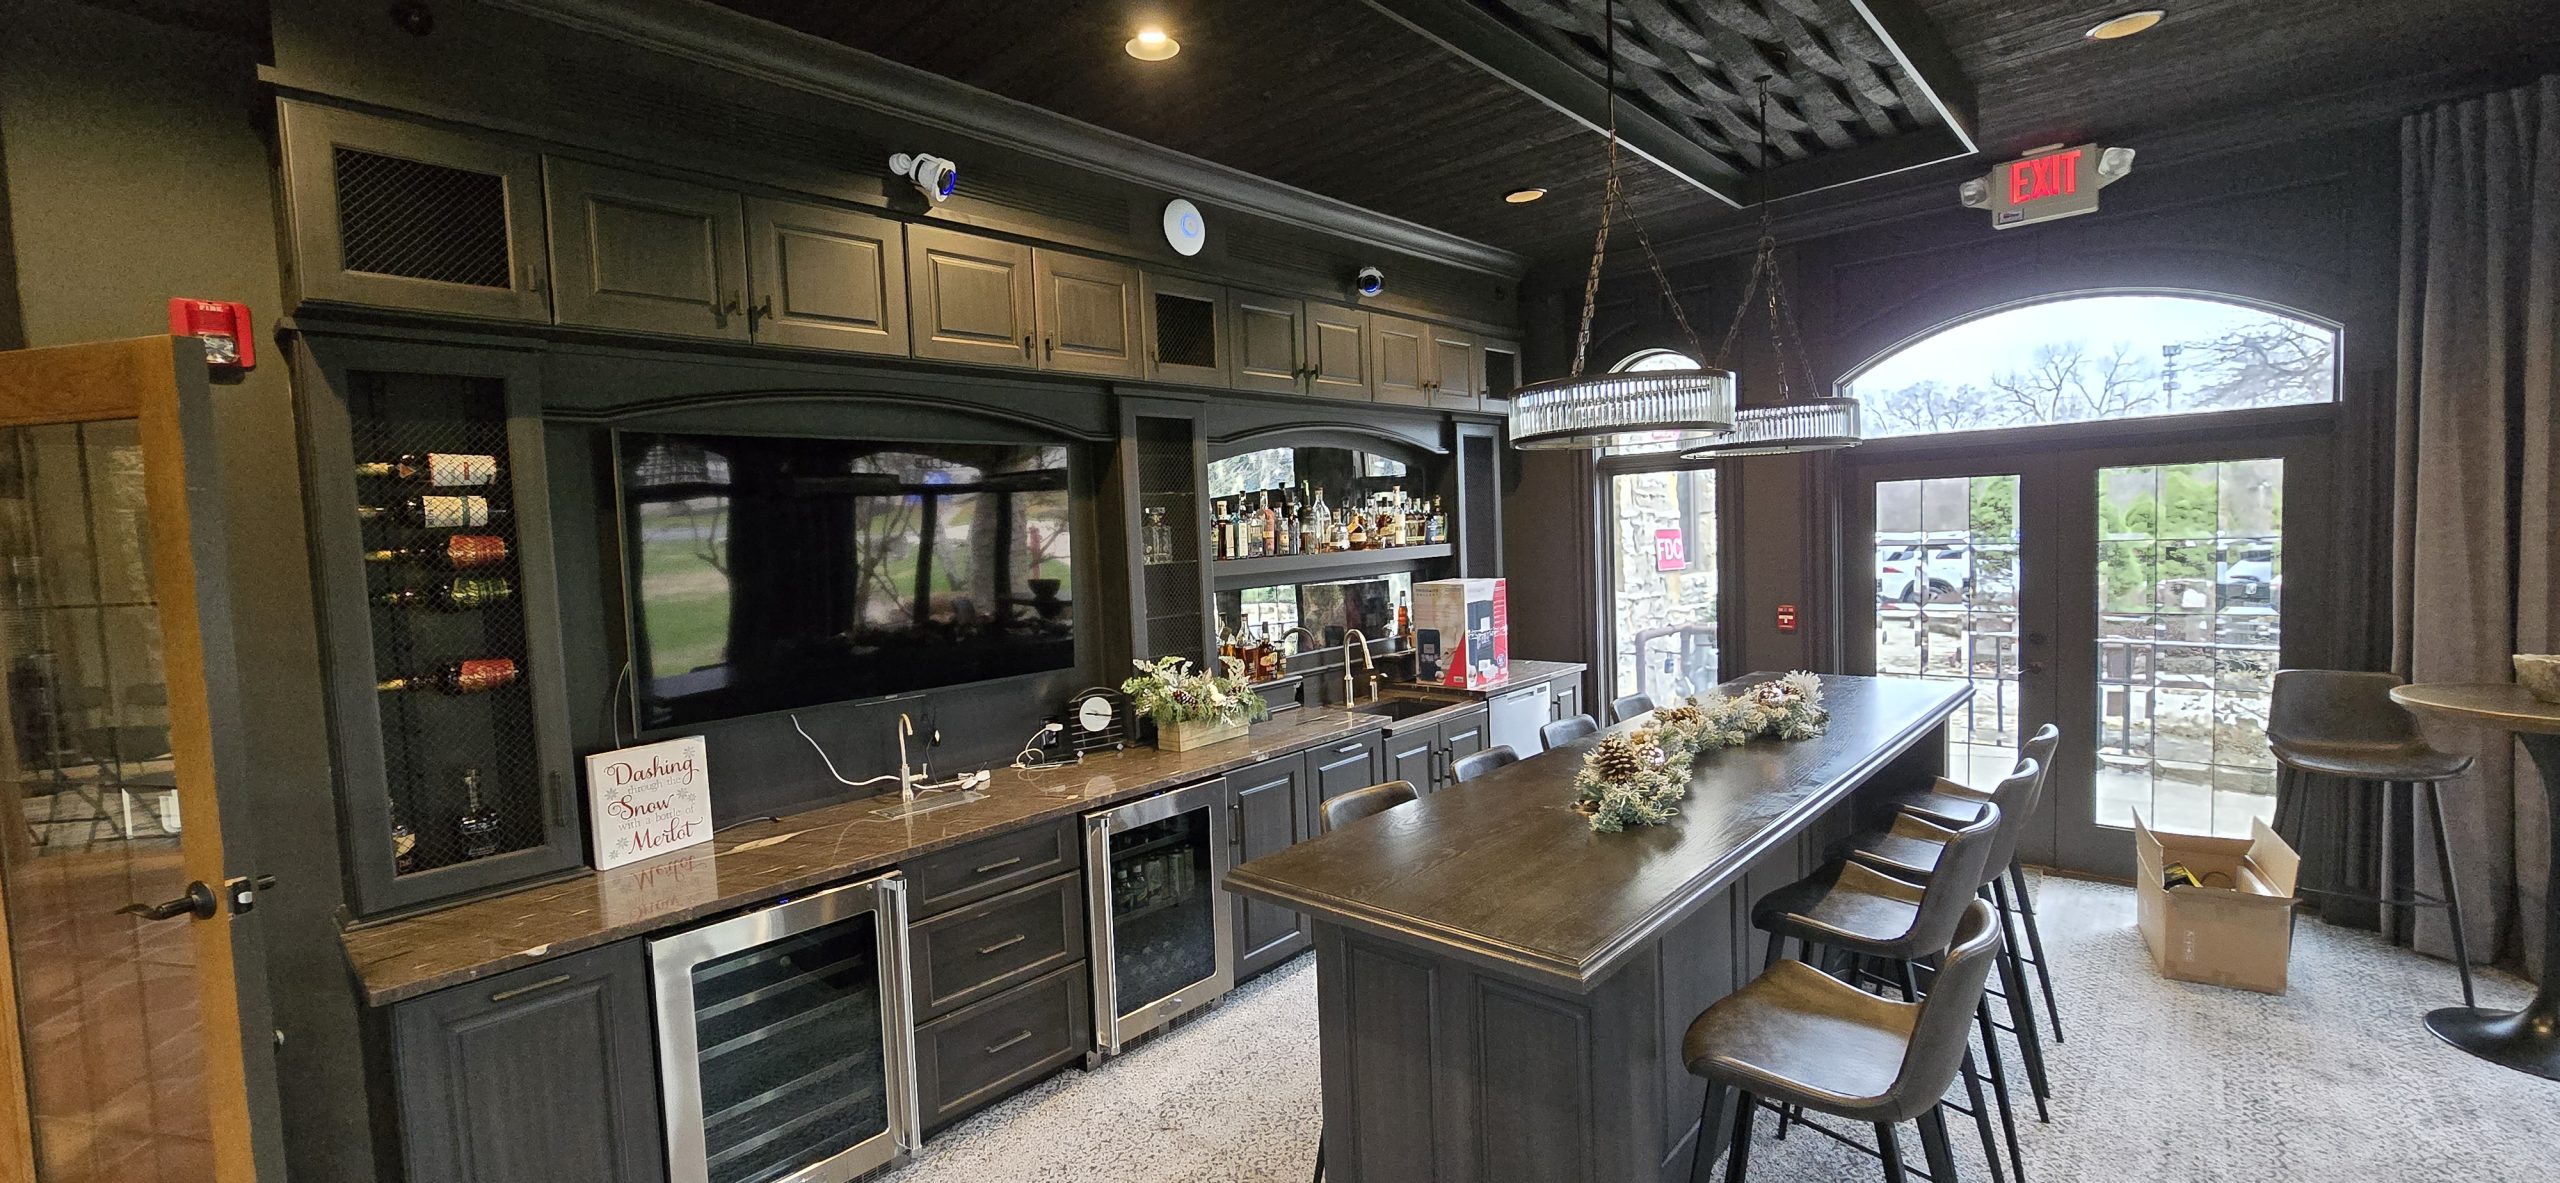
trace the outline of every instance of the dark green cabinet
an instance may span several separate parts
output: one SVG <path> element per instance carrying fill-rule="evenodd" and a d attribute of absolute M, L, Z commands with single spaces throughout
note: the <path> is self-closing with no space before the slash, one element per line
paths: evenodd
<path fill-rule="evenodd" d="M 902 225 L 889 219 L 836 208 L 750 197 L 745 205 L 754 294 L 750 315 L 752 335 L 759 343 L 867 354 L 906 356 L 909 348 L 905 245 Z"/>
<path fill-rule="evenodd" d="M 1039 249 L 1034 251 L 1035 325 L 1039 339 L 1039 366 L 1046 371 L 1137 378 L 1143 370 L 1138 313 L 1140 278 L 1136 267 L 1114 261 Z"/>
<path fill-rule="evenodd" d="M 653 1183 L 667 1179 L 646 954 L 639 941 L 629 939 L 394 1005 L 390 1014 L 401 1139 L 409 1180 L 439 1183 L 552 1183 L 571 1179 Z"/>
<path fill-rule="evenodd" d="M 1386 737 L 1383 750 L 1384 780 L 1402 780 L 1411 783 L 1419 793 L 1428 793 L 1436 790 L 1440 768 L 1440 746 L 1437 726 L 1408 727 Z"/>
<path fill-rule="evenodd" d="M 750 339 L 745 299 L 746 245 L 743 199 L 732 191 L 557 157 L 545 159 L 545 188 L 555 284 L 554 315 L 560 324 L 742 341 Z"/>
<path fill-rule="evenodd" d="M 1449 775 L 1457 760 L 1484 750 L 1488 746 L 1487 731 L 1489 723 L 1489 710 L 1477 706 L 1442 721 L 1438 727 L 1443 755 L 1442 764 L 1443 777 L 1454 783 L 1454 778 Z M 1521 752 L 1522 757 L 1538 754 L 1534 752 Z"/>
<path fill-rule="evenodd" d="M 1033 248 L 1029 246 L 966 234 L 940 227 L 916 225 L 906 231 L 912 352 L 915 357 L 1016 368 L 1037 368 Z"/>
<path fill-rule="evenodd" d="M 1427 406 L 1430 401 L 1431 371 L 1436 358 L 1432 344 L 1433 328 L 1416 321 L 1376 314 L 1370 318 L 1369 331 L 1373 399 L 1377 402 L 1411 406 Z"/>
<path fill-rule="evenodd" d="M 1381 775 L 1383 734 L 1372 732 L 1355 738 L 1338 741 L 1309 750 L 1307 754 L 1310 787 L 1317 806 L 1334 797 L 1390 779 Z"/>
<path fill-rule="evenodd" d="M 1557 678 L 1549 684 L 1552 703 L 1551 719 L 1560 720 L 1584 713 L 1581 685 L 1579 675 Z"/>
<path fill-rule="evenodd" d="M 1229 311 L 1231 356 L 1230 383 L 1235 389 L 1284 394 L 1303 393 L 1306 380 L 1305 347 L 1307 303 L 1302 299 L 1236 289 L 1231 293 Z"/>
<path fill-rule="evenodd" d="M 1372 360 L 1370 356 L 1371 317 L 1367 311 L 1309 302 L 1305 314 L 1306 394 L 1357 401 L 1371 401 L 1375 390 Z"/>
<path fill-rule="evenodd" d="M 1482 380 L 1476 337 L 1464 330 L 1435 325 L 1427 326 L 1429 367 L 1428 392 L 1430 405 L 1437 408 L 1470 411 L 1479 409 Z"/>
<path fill-rule="evenodd" d="M 1515 342 L 1492 339 L 1479 339 L 1475 346 L 1475 375 L 1478 394 L 1488 410 L 1507 410 L 1513 391 L 1523 383 L 1520 346 Z"/>
<path fill-rule="evenodd" d="M 1274 853 L 1314 835 L 1316 803 L 1310 787 L 1309 765 L 1303 757 L 1293 755 L 1264 762 L 1226 777 L 1235 861 L 1240 863 Z M 1268 903 L 1235 897 L 1235 975 L 1240 980 L 1258 973 L 1311 946 L 1311 922 L 1300 913 Z"/>

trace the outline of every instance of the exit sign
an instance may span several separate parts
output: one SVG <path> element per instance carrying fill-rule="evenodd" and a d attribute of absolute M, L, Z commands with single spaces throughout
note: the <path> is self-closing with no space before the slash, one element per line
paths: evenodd
<path fill-rule="evenodd" d="M 2124 148 L 2102 149 L 2093 144 L 2045 149 L 1996 167 L 1987 177 L 1965 183 L 1960 190 L 1963 205 L 1990 210 L 1994 228 L 2011 228 L 2092 212 L 2099 207 L 2099 189 L 2129 172 L 2133 151 Z"/>

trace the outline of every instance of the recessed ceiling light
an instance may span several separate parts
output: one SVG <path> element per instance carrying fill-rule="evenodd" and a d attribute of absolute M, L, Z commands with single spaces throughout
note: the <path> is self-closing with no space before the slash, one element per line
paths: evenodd
<path fill-rule="evenodd" d="M 1180 44 L 1161 28 L 1147 27 L 1141 29 L 1134 37 L 1125 43 L 1124 48 L 1130 56 L 1139 60 L 1152 62 L 1170 59 L 1180 52 Z"/>
<path fill-rule="evenodd" d="M 2127 12 L 2106 20 L 2088 30 L 2085 35 L 2086 39 L 2103 41 L 2125 38 L 2151 29 L 2165 19 L 2166 11 L 2161 9 L 2145 9 Z"/>
<path fill-rule="evenodd" d="M 1536 201 L 1545 196 L 1547 189 L 1540 187 L 1524 187 L 1504 194 L 1503 201 L 1514 204 L 1524 204 Z"/>

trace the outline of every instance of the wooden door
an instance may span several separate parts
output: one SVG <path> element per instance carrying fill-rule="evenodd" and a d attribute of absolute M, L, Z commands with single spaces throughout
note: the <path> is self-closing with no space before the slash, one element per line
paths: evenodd
<path fill-rule="evenodd" d="M 1140 277 L 1136 267 L 1113 261 L 1044 250 L 1035 250 L 1034 261 L 1041 368 L 1053 371 L 1136 378 L 1142 371 L 1138 313 Z"/>
<path fill-rule="evenodd" d="M 1231 384 L 1227 289 L 1217 285 L 1149 272 L 1143 275 L 1141 309 L 1143 315 L 1147 378 L 1159 381 L 1218 387 Z M 1296 331 L 1292 325 L 1286 335 L 1293 340 Z"/>
<path fill-rule="evenodd" d="M 1422 407 L 1430 402 L 1431 368 L 1436 359 L 1429 328 L 1417 321 L 1379 315 L 1370 317 L 1372 392 L 1376 402 Z"/>
<path fill-rule="evenodd" d="M 1310 836 L 1307 821 L 1307 765 L 1297 758 L 1270 761 L 1228 776 L 1232 831 L 1238 863 L 1280 851 Z M 1267 968 L 1310 946 L 1311 922 L 1302 914 L 1269 903 L 1236 897 L 1234 969 L 1239 980 Z"/>
<path fill-rule="evenodd" d="M 1306 381 L 1304 320 L 1308 309 L 1304 300 L 1239 290 L 1231 293 L 1232 353 L 1231 384 L 1235 389 L 1287 394 L 1304 393 Z"/>
<path fill-rule="evenodd" d="M 746 207 L 755 297 L 750 312 L 751 333 L 758 342 L 859 353 L 904 356 L 910 352 L 903 227 L 894 220 L 833 208 L 752 197 Z"/>
<path fill-rule="evenodd" d="M 1373 396 L 1374 385 L 1369 342 L 1371 331 L 1370 314 L 1365 311 L 1309 302 L 1304 319 L 1308 394 L 1368 402 Z"/>
<path fill-rule="evenodd" d="M 1428 326 L 1428 339 L 1431 364 L 1429 376 L 1429 396 L 1432 407 L 1457 410 L 1480 410 L 1480 374 L 1476 338 L 1468 331 L 1441 326 Z"/>
<path fill-rule="evenodd" d="M 556 291 L 555 316 L 561 324 L 744 341 L 750 336 L 745 309 L 746 243 L 741 196 L 733 192 L 556 157 L 545 158 L 546 197 Z"/>
<path fill-rule="evenodd" d="M 270 1030 L 254 905 L 270 884 L 257 879 L 239 781 L 243 726 L 226 591 L 220 577 L 226 563 L 203 346 L 192 338 L 152 338 L 0 354 L 0 540 L 11 582 L 0 627 L 11 674 L 0 692 L 14 726 L 0 730 L 0 755 L 17 784 L 0 798 L 0 1148 L 0 1178 L 50 1183 L 93 1180 L 243 1183 L 281 1176 Z"/>
<path fill-rule="evenodd" d="M 922 358 L 1021 368 L 1036 368 L 1033 251 L 1029 246 L 979 237 L 933 226 L 909 226 L 907 233 L 909 295 L 913 355 Z"/>

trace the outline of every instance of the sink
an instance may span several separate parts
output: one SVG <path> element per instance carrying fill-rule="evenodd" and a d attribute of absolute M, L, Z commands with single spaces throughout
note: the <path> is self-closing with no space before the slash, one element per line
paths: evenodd
<path fill-rule="evenodd" d="M 1388 698 L 1382 697 L 1350 708 L 1362 713 L 1381 715 L 1394 720 L 1405 720 L 1458 705 L 1456 702 L 1407 698 Z"/>

